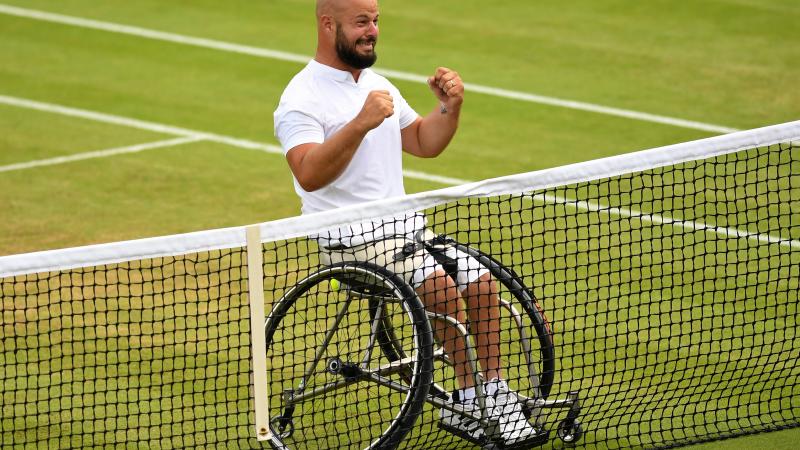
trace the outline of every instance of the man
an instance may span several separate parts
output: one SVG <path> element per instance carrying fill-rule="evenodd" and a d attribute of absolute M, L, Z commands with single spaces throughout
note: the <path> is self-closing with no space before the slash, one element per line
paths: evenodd
<path fill-rule="evenodd" d="M 402 175 L 402 150 L 422 158 L 436 157 L 444 150 L 456 132 L 464 96 L 464 85 L 456 71 L 441 67 L 427 81 L 439 104 L 424 118 L 419 117 L 390 82 L 369 69 L 375 63 L 379 13 L 376 0 L 317 0 L 318 45 L 315 57 L 288 85 L 275 112 L 275 132 L 283 147 L 294 178 L 295 189 L 302 200 L 302 212 L 306 214 L 404 194 Z M 464 324 L 468 319 L 486 384 L 484 388 L 492 416 L 498 420 L 502 437 L 506 444 L 517 446 L 537 437 L 536 430 L 526 421 L 516 396 L 502 379 L 499 346 L 499 302 L 495 283 L 486 269 L 469 256 L 450 249 L 450 257 L 458 262 L 458 274 L 452 279 L 435 258 L 423 249 L 405 246 L 408 242 L 433 237 L 425 228 L 425 218 L 418 213 L 407 216 L 344 229 L 319 237 L 321 261 L 326 264 L 347 260 L 369 261 L 380 264 L 401 275 L 415 288 L 427 309 L 454 317 Z M 434 330 L 452 361 L 460 388 L 453 399 L 479 415 L 472 371 L 467 363 L 464 341 L 453 328 L 434 321 Z M 486 435 L 478 424 L 443 408 L 440 426 L 478 443 Z"/>

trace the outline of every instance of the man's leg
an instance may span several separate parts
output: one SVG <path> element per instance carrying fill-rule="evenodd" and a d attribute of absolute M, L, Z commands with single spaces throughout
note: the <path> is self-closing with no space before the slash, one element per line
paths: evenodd
<path fill-rule="evenodd" d="M 464 336 L 457 332 L 456 328 L 437 320 L 432 320 L 431 324 L 445 351 L 452 361 L 458 385 L 460 389 L 458 395 L 454 395 L 452 401 L 457 401 L 464 410 L 474 416 L 481 417 L 482 413 L 478 406 L 474 391 L 475 383 L 473 370 L 467 361 Z M 427 310 L 454 318 L 462 324 L 466 324 L 467 315 L 464 310 L 458 287 L 451 277 L 440 268 L 425 279 L 421 286 L 416 289 Z M 482 445 L 485 438 L 483 427 L 479 422 L 443 407 L 440 412 L 440 427 L 474 443 Z"/>
<path fill-rule="evenodd" d="M 539 445 L 546 438 L 546 434 L 539 433 L 528 421 L 524 414 L 518 395 L 510 389 L 502 374 L 500 354 L 500 302 L 496 283 L 488 270 L 483 267 L 474 259 L 463 253 L 456 253 L 449 256 L 459 262 L 459 270 L 457 275 L 456 294 L 449 293 L 455 282 L 448 277 L 444 277 L 447 284 L 438 288 L 447 288 L 447 300 L 455 299 L 457 319 L 463 323 L 464 315 L 469 317 L 470 333 L 475 341 L 480 369 L 485 376 L 484 390 L 487 414 L 499 424 L 499 437 L 506 445 L 515 446 Z M 479 424 L 449 412 L 443 408 L 440 423 L 443 428 L 480 445 L 485 435 Z M 460 373 L 456 370 L 462 390 L 459 400 L 466 409 L 479 414 L 474 392 L 470 393 L 474 381 L 470 371 L 467 377 Z M 437 288 L 437 283 L 429 279 L 426 283 L 428 293 Z M 424 301 L 427 305 L 436 304 L 437 299 L 435 295 Z M 458 348 L 452 351 L 445 347 L 451 357 L 458 353 Z M 466 311 L 461 309 L 461 297 L 466 302 Z M 463 362 L 463 358 L 453 357 L 454 363 Z M 458 342 L 463 342 L 462 337 L 457 336 Z"/>
<path fill-rule="evenodd" d="M 467 317 L 461 305 L 461 299 L 455 282 L 442 270 L 437 270 L 426 278 L 421 286 L 417 288 L 417 292 L 427 310 L 454 318 L 465 325 Z M 464 337 L 453 327 L 437 320 L 431 321 L 434 333 L 441 342 L 444 349 L 453 362 L 458 384 L 463 390 L 474 386 L 474 379 L 473 372 L 467 361 Z"/>
<path fill-rule="evenodd" d="M 500 306 L 496 285 L 490 274 L 486 273 L 478 279 L 467 285 L 462 294 L 467 306 L 466 315 L 461 305 L 461 299 L 454 281 L 442 271 L 437 271 L 426 279 L 422 286 L 416 290 L 428 310 L 454 317 L 460 322 L 466 324 L 466 318 L 469 317 L 470 330 L 475 342 L 479 365 L 487 381 L 496 378 L 502 378 L 500 351 Z M 472 371 L 467 362 L 463 337 L 452 328 L 439 321 L 433 321 L 432 325 L 437 336 L 443 343 L 445 351 L 453 360 L 459 386 L 464 389 L 474 386 Z"/>
<path fill-rule="evenodd" d="M 487 403 L 490 407 L 490 415 L 498 420 L 501 435 L 506 444 L 514 445 L 526 443 L 541 443 L 543 436 L 528 421 L 523 412 L 522 406 L 516 393 L 510 389 L 502 374 L 500 356 L 500 305 L 496 282 L 491 278 L 491 274 L 487 273 L 467 285 L 462 294 L 466 302 L 472 334 L 475 338 L 480 360 L 486 377 L 485 392 L 487 396 Z"/>
<path fill-rule="evenodd" d="M 487 381 L 497 378 L 502 379 L 500 347 L 500 303 L 498 297 L 496 284 L 490 273 L 486 273 L 466 286 L 462 294 L 467 306 L 467 312 L 471 329 L 471 333 L 475 339 L 479 362 Z"/>

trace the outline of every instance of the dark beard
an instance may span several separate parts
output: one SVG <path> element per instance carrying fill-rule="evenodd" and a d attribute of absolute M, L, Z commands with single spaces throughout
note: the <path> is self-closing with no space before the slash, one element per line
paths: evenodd
<path fill-rule="evenodd" d="M 362 55 L 357 52 L 357 45 L 372 42 L 376 43 L 377 39 L 359 39 L 351 44 L 347 42 L 346 38 L 342 32 L 340 27 L 337 23 L 336 49 L 339 59 L 347 65 L 355 69 L 360 70 L 370 67 L 377 61 L 377 54 L 374 50 L 374 43 L 373 50 L 370 54 Z"/>

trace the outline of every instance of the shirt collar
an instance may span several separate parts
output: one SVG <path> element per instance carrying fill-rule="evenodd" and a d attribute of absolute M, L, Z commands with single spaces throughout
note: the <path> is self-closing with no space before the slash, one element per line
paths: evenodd
<path fill-rule="evenodd" d="M 308 67 L 316 74 L 338 81 L 356 83 L 350 72 L 337 69 L 321 63 L 313 59 L 309 62 Z M 359 82 L 363 81 L 365 75 L 370 71 L 367 69 L 363 69 L 359 78 Z"/>

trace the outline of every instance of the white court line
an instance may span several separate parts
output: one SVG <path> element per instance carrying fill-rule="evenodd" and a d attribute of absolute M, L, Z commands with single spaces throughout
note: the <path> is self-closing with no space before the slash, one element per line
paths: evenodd
<path fill-rule="evenodd" d="M 733 238 L 744 238 L 768 244 L 775 244 L 800 250 L 800 241 L 784 239 L 767 234 L 752 233 L 735 228 L 714 226 L 699 221 L 681 220 L 655 214 L 644 213 L 637 210 L 626 208 L 609 207 L 595 202 L 581 201 L 565 197 L 539 194 L 528 196 L 533 200 L 548 204 L 561 204 L 570 206 L 583 211 L 604 213 L 610 215 L 635 219 L 659 225 L 667 225 L 692 231 L 704 231 Z"/>
<path fill-rule="evenodd" d="M 36 167 L 49 166 L 90 159 L 108 157 L 117 155 L 135 153 L 159 148 L 175 146 L 179 145 L 203 140 L 203 136 L 187 136 L 161 141 L 134 145 L 103 150 L 86 152 L 64 156 L 0 166 L 0 172 L 8 172 L 28 169 Z"/>
<path fill-rule="evenodd" d="M 271 153 L 283 154 L 282 149 L 278 146 L 206 132 L 199 131 L 152 122 L 64 106 L 9 96 L 0 95 L 0 104 L 59 114 L 72 117 L 76 117 L 90 120 L 171 135 L 197 138 L 242 148 L 259 150 Z"/>
<path fill-rule="evenodd" d="M 35 101 L 0 95 L 0 104 L 32 109 L 140 129 L 182 136 L 190 139 L 207 140 L 247 149 L 256 149 L 272 153 L 283 154 L 282 149 L 278 146 L 204 132 L 95 112 Z M 693 221 L 684 221 L 654 214 L 647 214 L 632 210 L 608 207 L 603 205 L 559 197 L 538 194 L 530 197 L 534 200 L 555 204 L 569 204 L 579 209 L 635 218 L 657 224 L 668 224 L 692 230 L 704 230 L 725 236 L 752 239 L 767 243 L 774 243 L 800 249 L 800 242 L 782 239 L 768 235 L 757 234 L 731 228 L 717 227 Z M 404 170 L 403 175 L 409 178 L 435 182 L 447 185 L 456 185 L 465 184 L 470 181 L 431 174 L 417 171 Z"/>
<path fill-rule="evenodd" d="M 270 59 L 306 64 L 312 57 L 287 52 L 183 35 L 114 23 L 95 20 L 0 4 L 0 13 L 25 18 L 146 38 Z M 596 113 L 714 133 L 729 133 L 741 130 L 724 126 L 605 106 L 584 102 L 574 101 L 475 84 L 467 83 L 464 87 L 470 91 L 510 99 Z M 390 78 L 416 82 L 427 83 L 427 76 L 386 69 L 374 69 L 379 73 Z"/>
<path fill-rule="evenodd" d="M 85 119 L 105 123 L 172 135 L 201 139 L 241 148 L 258 150 L 270 153 L 283 155 L 283 149 L 276 145 L 268 144 L 211 133 L 167 125 L 98 112 L 20 98 L 0 95 L 0 104 L 12 106 Z M 408 170 L 403 170 L 405 177 L 449 185 L 465 184 L 469 181 Z"/>

